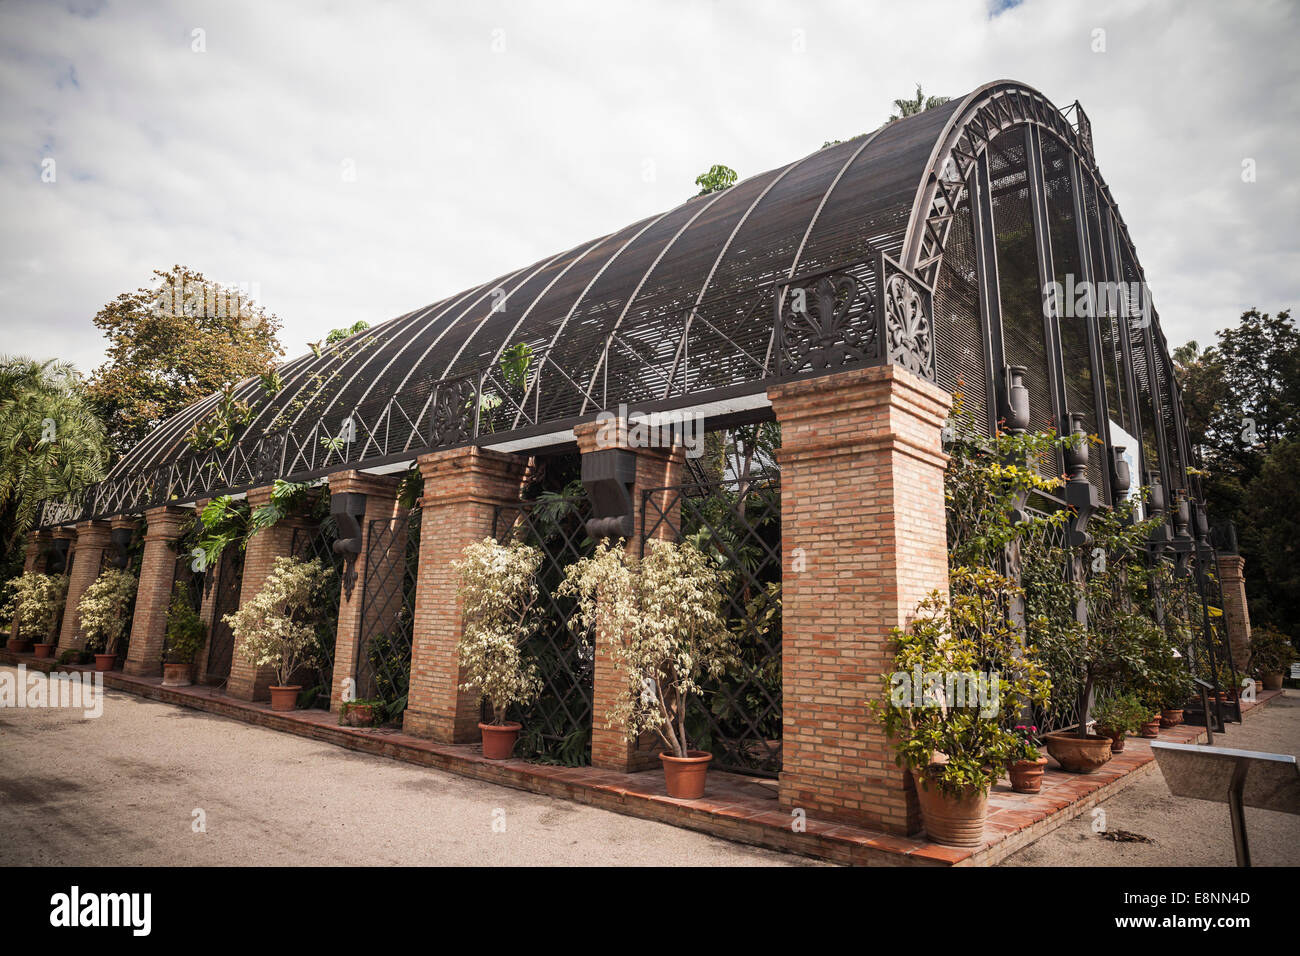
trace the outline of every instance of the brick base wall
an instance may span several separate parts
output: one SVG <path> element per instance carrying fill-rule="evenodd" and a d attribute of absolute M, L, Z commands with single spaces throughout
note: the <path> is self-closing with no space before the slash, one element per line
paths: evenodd
<path fill-rule="evenodd" d="M 893 669 L 892 626 L 906 627 L 918 602 L 932 590 L 948 592 L 941 431 L 951 399 L 946 392 L 897 367 L 855 370 L 774 387 L 768 393 L 781 426 L 783 590 L 783 769 L 778 788 L 782 807 L 805 809 L 810 818 L 839 820 L 895 833 L 913 833 L 921 826 L 914 788 L 904 771 L 894 764 L 894 753 L 866 701 L 879 698 L 881 675 Z"/>

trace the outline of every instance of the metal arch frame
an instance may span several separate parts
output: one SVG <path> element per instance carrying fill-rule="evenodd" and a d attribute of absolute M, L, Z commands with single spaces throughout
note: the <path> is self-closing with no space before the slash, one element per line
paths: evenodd
<path fill-rule="evenodd" d="M 967 96 L 949 120 L 932 151 L 914 201 L 904 241 L 903 265 L 932 284 L 939 271 L 957 198 L 995 137 L 1018 126 L 1027 127 L 1027 140 L 1034 145 L 1033 159 L 1026 162 L 1031 177 L 1041 175 L 1041 135 L 1046 129 L 1067 148 L 1071 157 L 1072 183 L 1079 183 L 1085 174 L 1092 178 L 1099 205 L 1099 219 L 1104 206 L 1109 221 L 1100 224 L 1115 267 L 1116 281 L 1122 281 L 1122 252 L 1127 252 L 1144 290 L 1144 306 L 1151 319 L 1141 335 L 1151 376 L 1155 376 L 1155 336 L 1160 336 L 1160 355 L 1168 363 L 1169 354 L 1135 246 L 1110 191 L 1094 160 L 1090 122 L 1078 101 L 1059 111 L 1042 93 L 1016 81 L 1002 80 L 984 85 Z M 1123 342 L 1125 388 L 1140 438 L 1142 415 L 1132 359 L 1127 322 Z M 1159 462 L 1147 463 L 1144 449 L 1139 449 L 1145 471 L 1152 466 L 1160 471 L 1166 489 L 1172 486 L 1163 416 L 1158 415 L 1154 424 Z M 1059 346 L 1049 350 L 1054 409 L 1059 420 L 1062 408 L 1058 384 Z M 1035 230 L 1039 247 L 1050 248 L 1050 239 L 1041 233 L 1045 220 L 1035 211 Z M 1170 406 L 1176 421 L 1182 405 L 1170 375 Z M 1080 236 L 1081 262 L 1089 269 L 1091 250 Z M 1078 211 L 1079 189 L 1072 189 L 1076 210 L 1076 232 L 1084 225 Z M 1166 400 L 1153 381 L 1152 395 L 1157 408 Z M 996 388 L 997 365 L 989 365 L 990 385 Z M 1104 428 L 1109 448 L 1108 415 L 1097 422 Z M 1105 405 L 1104 392 L 1093 399 L 1099 410 Z M 1042 188 L 1031 188 L 1031 197 L 1037 205 Z M 1089 339 L 1100 336 L 1095 327 Z M 1075 126 L 1066 118 L 1072 112 Z M 1100 384 L 1094 379 L 1094 394 Z"/>

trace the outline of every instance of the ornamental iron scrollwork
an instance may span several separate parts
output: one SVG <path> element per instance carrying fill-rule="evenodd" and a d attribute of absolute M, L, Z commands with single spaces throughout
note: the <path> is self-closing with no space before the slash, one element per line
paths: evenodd
<path fill-rule="evenodd" d="M 919 284 L 903 272 L 894 271 L 886 279 L 884 295 L 884 318 L 886 358 L 889 363 L 899 365 L 928 380 L 934 380 L 934 345 L 933 330 L 927 293 Z"/>
<path fill-rule="evenodd" d="M 255 466 L 258 483 L 266 483 L 278 476 L 283 451 L 286 445 L 287 437 L 287 432 L 281 431 L 261 437 L 256 451 Z"/>
<path fill-rule="evenodd" d="M 440 382 L 436 387 L 436 392 L 431 411 L 430 432 L 430 447 L 445 447 L 470 442 L 474 437 L 477 390 L 475 380 L 467 376 L 452 380 Z"/>
<path fill-rule="evenodd" d="M 861 315 L 870 316 L 874 310 L 874 293 L 849 273 L 831 273 L 805 283 L 786 287 L 784 296 L 778 296 L 778 304 L 784 302 L 779 324 L 782 370 L 789 373 L 807 370 L 822 371 L 875 358 L 874 326 L 854 320 Z"/>

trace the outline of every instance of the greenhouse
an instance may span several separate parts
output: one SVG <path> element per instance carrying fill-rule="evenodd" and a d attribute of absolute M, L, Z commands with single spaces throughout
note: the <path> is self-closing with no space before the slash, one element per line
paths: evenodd
<path fill-rule="evenodd" d="M 651 542 L 690 539 L 727 570 L 723 610 L 738 647 L 726 671 L 706 677 L 684 727 L 717 770 L 775 781 L 782 807 L 900 834 L 919 829 L 917 792 L 891 751 L 867 700 L 893 662 L 891 629 L 905 629 L 931 591 L 947 592 L 953 544 L 944 480 L 956 443 L 988 448 L 1002 434 L 1048 433 L 1075 440 L 1038 450 L 1031 464 L 1046 484 L 1017 502 L 1022 516 L 1058 516 L 1040 527 L 1058 581 L 1089 574 L 1071 554 L 1089 542 L 1089 524 L 1123 506 L 1158 525 L 1145 544 L 1148 561 L 1168 571 L 1153 601 L 1191 675 L 1205 681 L 1219 721 L 1241 717 L 1231 696 L 1248 628 L 1239 556 L 1206 512 L 1167 342 L 1136 249 L 1093 155 L 1091 122 L 1078 102 L 1061 110 L 1028 86 L 1002 80 L 415 310 L 282 365 L 274 383 L 249 378 L 166 421 L 78 496 L 46 502 L 27 562 L 69 579 L 58 650 L 84 647 L 76 601 L 108 566 L 132 568 L 139 582 L 128 630 L 114 651 L 126 675 L 161 676 L 168 638 L 168 607 L 179 593 L 208 629 L 192 678 L 238 700 L 266 700 L 275 674 L 240 643 L 226 618 L 256 596 L 282 556 L 317 557 L 334 577 L 322 658 L 306 669 L 298 705 L 344 712 L 355 699 L 383 701 L 393 726 L 436 742 L 474 742 L 484 709 L 465 685 L 457 649 L 465 626 L 452 563 L 482 538 L 525 541 L 542 553 L 536 576 L 542 619 L 526 645 L 542 689 L 519 713 L 521 756 L 624 772 L 659 766 L 657 741 L 606 720 L 621 681 L 603 644 L 575 623 L 576 598 L 562 586 L 568 568 L 611 540 L 642 556 Z M 205 522 L 277 510 L 262 530 L 216 553 L 203 542 Z M 1046 730 L 1078 726 L 1083 716 L 1065 699 L 1033 715 Z M 1029 581 L 1019 544 L 997 558 L 1008 575 Z M 1033 594 L 1012 609 L 1022 622 L 1035 613 Z"/>

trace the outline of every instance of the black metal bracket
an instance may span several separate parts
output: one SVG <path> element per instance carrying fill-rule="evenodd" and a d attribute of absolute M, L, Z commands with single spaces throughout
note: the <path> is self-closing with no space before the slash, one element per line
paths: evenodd
<path fill-rule="evenodd" d="M 586 522 L 587 533 L 594 539 L 613 537 L 631 538 L 634 530 L 634 507 L 632 491 L 636 476 L 636 455 L 632 451 L 614 448 L 594 451 L 583 455 L 581 465 L 581 479 L 593 505 L 593 517 Z"/>
<path fill-rule="evenodd" d="M 362 521 L 365 515 L 366 494 L 353 492 L 333 494 L 330 499 L 331 516 L 335 519 L 340 534 L 333 544 L 333 550 L 344 556 L 344 568 L 342 578 L 346 600 L 351 600 L 357 576 L 355 564 L 362 548 Z"/>
<path fill-rule="evenodd" d="M 128 527 L 112 528 L 110 535 L 110 539 L 113 549 L 112 566 L 119 569 L 126 569 L 129 562 L 129 549 L 134 533 L 134 529 Z"/>

